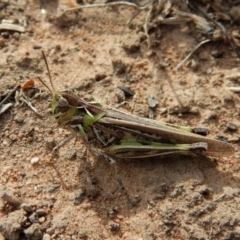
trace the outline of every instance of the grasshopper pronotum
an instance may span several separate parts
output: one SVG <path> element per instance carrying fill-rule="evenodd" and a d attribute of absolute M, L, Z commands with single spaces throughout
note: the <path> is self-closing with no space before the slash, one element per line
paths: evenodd
<path fill-rule="evenodd" d="M 71 128 L 78 132 L 87 142 L 93 150 L 111 161 L 114 161 L 110 156 L 118 158 L 143 158 L 157 156 L 164 154 L 177 153 L 188 153 L 203 154 L 215 157 L 230 156 L 235 152 L 233 146 L 225 142 L 205 137 L 198 134 L 196 134 L 206 130 L 201 128 L 183 127 L 136 116 L 110 107 L 106 107 L 99 103 L 93 102 L 87 102 L 69 90 L 65 90 L 57 93 L 54 88 L 46 58 L 44 53 L 42 53 L 46 64 L 51 85 L 51 89 L 39 77 L 39 79 L 52 94 L 52 111 L 59 124 L 71 126 Z"/>

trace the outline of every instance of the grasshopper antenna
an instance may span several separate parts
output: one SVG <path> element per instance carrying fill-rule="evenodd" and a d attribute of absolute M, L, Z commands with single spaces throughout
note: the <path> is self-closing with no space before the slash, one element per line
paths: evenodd
<path fill-rule="evenodd" d="M 53 96 L 53 92 L 47 85 L 40 77 L 38 77 L 39 80 L 49 91 Z"/>
<path fill-rule="evenodd" d="M 45 66 L 46 65 L 49 77 L 51 86 L 52 88 L 52 90 L 50 90 L 48 86 L 47 87 L 45 83 L 43 83 L 43 82 L 39 77 L 39 79 L 44 85 L 45 86 L 49 89 L 52 94 L 52 96 L 55 91 L 55 89 L 53 85 L 52 78 L 51 77 L 49 68 L 46 56 L 45 55 L 43 50 L 42 52 L 43 58 L 45 62 Z"/>

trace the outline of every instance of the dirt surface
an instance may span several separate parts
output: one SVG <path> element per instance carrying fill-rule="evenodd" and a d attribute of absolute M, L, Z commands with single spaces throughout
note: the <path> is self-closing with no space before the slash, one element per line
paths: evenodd
<path fill-rule="evenodd" d="M 32 0 L 10 1 L 5 7 L 2 1 L 1 19 L 13 20 L 25 28 L 25 32 L 9 31 L 1 30 L 0 45 L 0 95 L 1 99 L 18 85 L 33 78 L 38 92 L 30 102 L 42 117 L 33 112 L 25 103 L 21 103 L 16 96 L 17 89 L 7 102 L 14 104 L 0 116 L 0 190 L 19 198 L 23 205 L 0 201 L 0 239 L 73 239 L 116 239 L 135 240 L 174 239 L 240 239 L 240 187 L 239 139 L 240 95 L 229 90 L 229 87 L 239 87 L 239 62 L 235 53 L 227 41 L 209 42 L 198 49 L 181 69 L 176 70 L 176 66 L 199 44 L 199 35 L 187 30 L 185 25 L 177 25 L 156 27 L 149 31 L 152 46 L 148 47 L 143 28 L 147 11 L 143 11 L 127 26 L 128 21 L 136 10 L 127 6 L 85 9 L 63 15 L 61 12 L 77 5 L 62 1 L 58 3 L 53 1 L 44 5 L 47 14 L 41 14 L 39 3 Z M 60 89 L 72 88 L 85 100 L 94 100 L 113 107 L 122 102 L 127 102 L 118 109 L 143 117 L 149 117 L 148 97 L 153 96 L 158 103 L 153 112 L 154 119 L 181 125 L 206 126 L 210 131 L 210 137 L 215 138 L 219 137 L 228 139 L 235 146 L 235 154 L 229 157 L 211 158 L 183 155 L 168 155 L 151 159 L 137 160 L 117 160 L 116 164 L 111 165 L 104 159 L 92 153 L 79 138 L 74 139 L 60 148 L 53 158 L 51 152 L 53 147 L 71 134 L 70 130 L 59 126 L 51 112 L 50 107 L 51 94 L 38 80 L 38 76 L 50 85 L 47 71 L 42 55 L 42 49 L 48 58 L 49 66 L 55 88 Z M 130 97 L 117 87 L 129 87 L 135 93 Z M 238 24 L 226 22 L 229 31 L 239 29 Z M 181 1 L 178 7 L 186 10 L 185 1 Z"/>

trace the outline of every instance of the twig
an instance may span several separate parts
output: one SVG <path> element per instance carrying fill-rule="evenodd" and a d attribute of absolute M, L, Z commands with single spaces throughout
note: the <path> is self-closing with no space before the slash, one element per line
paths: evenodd
<path fill-rule="evenodd" d="M 212 218 L 211 221 L 211 226 L 209 234 L 209 239 L 211 240 L 212 239 L 213 231 L 213 227 Z"/>
<path fill-rule="evenodd" d="M 144 28 L 144 32 L 146 36 L 147 40 L 148 47 L 149 49 L 151 45 L 149 36 L 148 31 L 148 25 L 152 11 L 153 7 L 153 6 L 152 4 L 149 10 L 145 19 Z"/>
<path fill-rule="evenodd" d="M 181 69 L 181 67 L 192 55 L 196 50 L 204 44 L 213 40 L 210 39 L 207 39 L 203 41 L 198 44 L 187 56 L 184 60 L 179 63 L 175 69 L 176 70 L 178 70 L 180 67 Z"/>
<path fill-rule="evenodd" d="M 21 33 L 25 32 L 25 28 L 22 26 L 16 25 L 18 24 L 8 23 L 1 23 L 0 26 L 0 30 L 16 31 Z"/>
<path fill-rule="evenodd" d="M 11 107 L 14 105 L 12 103 L 8 103 L 6 104 L 1 107 L 0 108 L 0 115 L 6 111 Z"/>
<path fill-rule="evenodd" d="M 75 136 L 73 133 L 72 135 L 71 135 L 68 137 L 62 140 L 58 145 L 53 148 L 52 153 L 53 153 L 57 150 L 62 146 L 73 139 Z"/>
<path fill-rule="evenodd" d="M 233 92 L 238 93 L 240 93 L 240 87 L 229 87 L 228 89 Z"/>
<path fill-rule="evenodd" d="M 223 194 L 214 200 L 214 202 L 218 202 L 218 201 L 223 199 L 226 195 L 225 193 Z"/>
<path fill-rule="evenodd" d="M 148 3 L 143 6 L 139 6 L 136 4 L 128 2 L 122 1 L 118 2 L 114 2 L 98 4 L 88 4 L 77 7 L 71 8 L 64 11 L 64 13 L 66 12 L 80 10 L 80 9 L 89 8 L 101 7 L 116 6 L 122 5 L 131 7 L 135 8 L 139 10 L 143 10 L 147 8 L 151 3 Z"/>
<path fill-rule="evenodd" d="M 141 11 L 142 10 L 139 10 L 134 14 L 133 15 L 130 19 L 129 21 L 128 19 L 127 25 L 128 25 L 138 16 Z"/>
<path fill-rule="evenodd" d="M 115 105 L 114 108 L 118 108 L 126 104 L 127 102 L 126 101 L 122 101 L 122 102 Z"/>
<path fill-rule="evenodd" d="M 42 118 L 42 115 L 39 113 L 38 113 L 37 109 L 32 106 L 31 102 L 26 101 L 22 96 L 20 99 L 20 100 L 26 103 L 30 108 L 32 110 L 40 117 Z"/>

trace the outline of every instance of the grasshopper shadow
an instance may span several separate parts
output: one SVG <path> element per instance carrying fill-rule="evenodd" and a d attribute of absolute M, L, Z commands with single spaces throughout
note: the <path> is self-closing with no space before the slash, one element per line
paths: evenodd
<path fill-rule="evenodd" d="M 223 194 L 225 186 L 238 187 L 240 183 L 240 179 L 234 177 L 228 172 L 224 173 L 217 169 L 217 162 L 206 157 L 199 156 L 195 157 L 187 156 L 178 156 L 170 155 L 159 158 L 131 160 L 117 160 L 116 164 L 111 165 L 102 159 L 96 160 L 95 164 L 88 173 L 92 176 L 98 179 L 96 186 L 100 191 L 99 195 L 96 200 L 92 199 L 92 207 L 100 216 L 102 220 L 107 220 L 115 208 L 116 213 L 129 217 L 133 212 L 134 214 L 147 208 L 147 203 L 152 202 L 157 203 L 168 200 L 171 201 L 180 196 L 185 196 L 189 199 L 195 193 L 199 193 L 201 186 L 203 186 L 211 192 L 206 194 L 209 201 L 217 198 L 219 194 Z"/>

